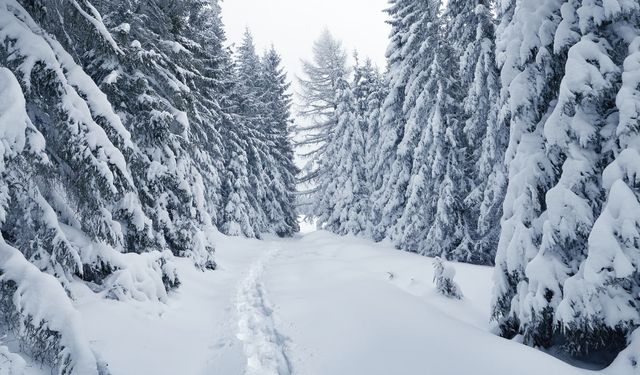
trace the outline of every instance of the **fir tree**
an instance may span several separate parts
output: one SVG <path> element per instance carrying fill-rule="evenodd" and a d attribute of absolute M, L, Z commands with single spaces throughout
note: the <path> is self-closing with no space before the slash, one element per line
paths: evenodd
<path fill-rule="evenodd" d="M 543 127 L 548 116 L 563 64 L 563 58 L 553 55 L 553 37 L 560 21 L 560 4 L 554 1 L 505 0 L 499 5 L 501 24 L 499 28 L 497 47 L 497 60 L 501 70 L 500 118 L 509 123 L 510 131 L 510 140 L 505 156 L 508 169 L 509 180 L 503 208 L 502 227 L 496 255 L 495 282 L 492 306 L 492 323 L 496 331 L 506 337 L 512 337 L 521 332 L 520 322 L 529 312 L 522 308 L 523 302 L 521 292 L 526 291 L 528 283 L 525 270 L 530 260 L 535 257 L 539 249 L 542 233 L 541 217 L 546 208 L 545 194 L 555 180 L 556 171 L 545 153 Z"/>
<path fill-rule="evenodd" d="M 262 99 L 266 107 L 266 124 L 274 144 L 271 150 L 274 163 L 266 172 L 271 174 L 273 200 L 268 200 L 272 207 L 268 212 L 271 218 L 271 225 L 276 234 L 283 236 L 291 235 L 299 230 L 297 219 L 295 196 L 296 190 L 296 176 L 299 171 L 294 162 L 294 155 L 292 143 L 289 137 L 291 115 L 290 110 L 292 101 L 289 84 L 282 66 L 281 58 L 276 50 L 272 47 L 263 55 L 261 70 Z"/>
<path fill-rule="evenodd" d="M 464 201 L 464 239 L 456 251 L 458 255 L 456 259 L 474 263 L 487 264 L 493 263 L 499 235 L 506 176 L 503 161 L 508 139 L 508 126 L 497 118 L 498 113 L 497 102 L 500 91 L 499 73 L 495 61 L 495 22 L 491 13 L 492 2 L 487 0 L 474 1 L 449 1 L 447 12 L 451 18 L 450 32 L 454 53 L 460 57 L 458 81 L 463 98 L 461 115 L 464 120 L 464 142 L 465 146 L 464 171 L 469 177 L 470 189 Z"/>
<path fill-rule="evenodd" d="M 327 229 L 339 234 L 355 234 L 363 232 L 366 228 L 365 218 L 367 210 L 366 200 L 368 196 L 366 184 L 366 167 L 362 157 L 365 153 L 365 142 L 364 133 L 358 118 L 357 100 L 347 82 L 342 80 L 339 84 L 340 92 L 337 98 L 338 104 L 335 115 L 338 121 L 331 138 L 326 143 L 326 154 L 323 164 L 328 170 L 318 179 L 319 183 L 318 187 L 322 194 L 318 203 L 314 208 L 314 212 L 318 219 L 318 223 Z"/>
<path fill-rule="evenodd" d="M 587 240 L 602 204 L 602 193 L 600 184 L 601 166 L 606 164 L 608 155 L 604 146 L 603 134 L 615 105 L 615 86 L 619 76 L 618 68 L 611 58 L 610 44 L 605 42 L 607 30 L 580 19 L 582 38 L 568 50 L 568 57 L 555 109 L 544 125 L 547 152 L 561 173 L 556 183 L 546 194 L 546 213 L 542 228 L 542 236 L 538 254 L 527 266 L 526 274 L 529 279 L 529 291 L 525 298 L 527 302 L 523 307 L 532 314 L 521 319 L 526 339 L 537 345 L 550 346 L 553 342 L 556 309 L 563 297 L 563 283 L 577 272 L 587 253 Z M 571 14 L 569 1 L 563 8 L 563 20 L 554 49 L 560 53 L 571 40 L 559 34 L 569 28 L 564 23 L 578 21 L 578 13 Z"/>
<path fill-rule="evenodd" d="M 396 225 L 406 205 L 405 199 L 413 162 L 411 154 L 420 140 L 421 128 L 424 122 L 424 110 L 415 110 L 416 103 L 428 108 L 428 98 L 421 95 L 428 66 L 432 60 L 433 47 L 429 45 L 436 36 L 435 28 L 439 5 L 439 1 L 423 1 L 399 0 L 391 3 L 391 7 L 387 11 L 391 18 L 392 32 L 390 46 L 387 53 L 388 63 L 388 94 L 382 106 L 380 128 L 380 148 L 375 164 L 375 173 L 388 177 L 379 182 L 372 197 L 372 229 L 374 239 L 380 240 L 388 236 L 397 239 L 404 230 L 402 225 Z M 401 240 L 399 244 L 407 244 Z"/>
<path fill-rule="evenodd" d="M 576 222 L 583 224 L 578 232 L 581 241 L 577 247 L 573 241 L 563 241 L 575 248 L 562 248 L 564 254 L 578 250 L 578 254 L 571 254 L 571 263 L 561 263 L 568 272 L 560 278 L 563 298 L 556 310 L 556 318 L 562 325 L 562 333 L 567 339 L 567 348 L 571 354 L 582 356 L 599 354 L 610 360 L 623 348 L 639 321 L 637 272 L 638 266 L 639 211 L 637 181 L 637 152 L 639 93 L 640 49 L 639 4 L 631 2 L 610 4 L 595 2 L 576 9 L 567 6 L 563 15 L 569 26 L 573 26 L 574 35 L 582 35 L 569 51 L 570 63 L 573 58 L 572 72 L 578 66 L 582 72 L 590 72 L 592 92 L 581 93 L 584 99 L 576 104 L 574 117 L 579 116 L 590 121 L 572 121 L 571 130 L 586 137 L 589 133 L 584 131 L 585 126 L 592 126 L 590 140 L 572 148 L 588 155 L 576 160 L 574 153 L 567 153 L 564 172 L 581 167 L 588 169 L 589 187 L 599 193 L 601 188 L 605 190 L 604 201 L 600 195 L 586 202 L 583 193 L 590 190 L 582 186 L 574 196 L 578 203 L 581 197 L 587 213 L 574 212 Z M 566 88 L 585 84 L 585 76 L 574 76 L 568 68 L 565 76 Z M 602 172 L 599 168 L 606 162 L 611 150 L 615 157 Z M 625 35 L 615 32 L 621 28 L 636 31 Z M 604 13 L 606 21 L 595 17 Z M 564 178 L 561 184 L 572 180 Z M 564 129 L 549 123 L 556 126 L 553 130 Z M 609 130 L 611 124 L 616 128 Z"/>

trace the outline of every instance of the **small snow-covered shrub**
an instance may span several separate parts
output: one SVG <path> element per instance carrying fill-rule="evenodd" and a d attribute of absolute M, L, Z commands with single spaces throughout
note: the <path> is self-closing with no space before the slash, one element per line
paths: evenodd
<path fill-rule="evenodd" d="M 451 265 L 446 264 L 442 258 L 436 257 L 433 264 L 434 270 L 434 281 L 436 284 L 436 289 L 438 293 L 448 298 L 457 299 L 462 299 L 463 296 L 458 285 L 454 282 L 455 270 Z"/>

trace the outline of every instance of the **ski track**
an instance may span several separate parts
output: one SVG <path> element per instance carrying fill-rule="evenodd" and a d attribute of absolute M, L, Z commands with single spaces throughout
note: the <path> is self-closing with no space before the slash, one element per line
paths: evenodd
<path fill-rule="evenodd" d="M 278 332 L 275 326 L 273 312 L 268 302 L 265 288 L 262 278 L 266 266 L 277 254 L 278 250 L 271 250 L 266 255 L 251 266 L 247 275 L 239 285 L 236 298 L 236 305 L 238 317 L 238 329 L 236 337 L 242 342 L 247 361 L 245 375 L 293 375 L 291 364 L 286 352 L 286 338 Z"/>

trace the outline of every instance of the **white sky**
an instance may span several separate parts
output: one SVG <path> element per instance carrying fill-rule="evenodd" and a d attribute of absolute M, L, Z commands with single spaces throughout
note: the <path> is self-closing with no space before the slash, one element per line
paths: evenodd
<path fill-rule="evenodd" d="M 223 0 L 222 5 L 225 28 L 229 42 L 237 44 L 241 42 L 246 26 L 251 29 L 259 54 L 273 43 L 282 56 L 284 64 L 290 75 L 290 80 L 294 82 L 294 77 L 301 74 L 301 59 L 310 59 L 312 44 L 326 26 L 338 39 L 342 40 L 350 56 L 354 48 L 358 50 L 361 58 L 369 57 L 383 70 L 385 66 L 385 54 L 390 28 L 385 22 L 387 16 L 383 11 L 387 6 L 387 0 Z"/>

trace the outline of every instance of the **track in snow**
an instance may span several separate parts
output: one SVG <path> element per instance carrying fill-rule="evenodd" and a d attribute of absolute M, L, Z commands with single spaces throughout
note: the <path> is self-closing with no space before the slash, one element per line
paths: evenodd
<path fill-rule="evenodd" d="M 239 285 L 236 298 L 236 305 L 238 316 L 238 328 L 237 337 L 243 344 L 247 361 L 245 375 L 292 375 L 291 364 L 286 353 L 286 338 L 279 333 L 274 325 L 273 311 L 267 300 L 265 288 L 262 279 L 266 264 L 276 255 L 277 251 L 269 251 L 262 259 L 255 262 L 251 267 L 246 277 Z"/>

